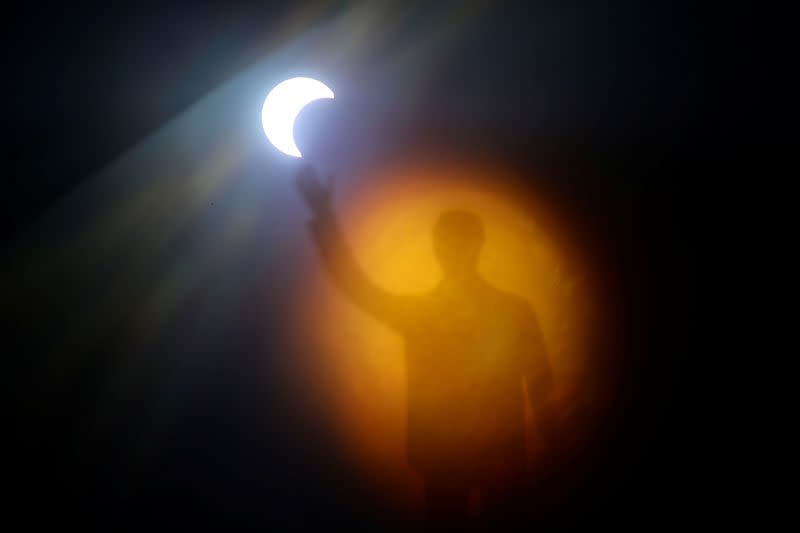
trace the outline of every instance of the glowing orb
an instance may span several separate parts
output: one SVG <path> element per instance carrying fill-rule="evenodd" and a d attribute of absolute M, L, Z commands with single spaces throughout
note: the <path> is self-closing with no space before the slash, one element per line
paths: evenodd
<path fill-rule="evenodd" d="M 311 78 L 297 77 L 282 81 L 269 92 L 264 102 L 262 110 L 262 125 L 265 133 L 270 142 L 279 150 L 293 157 L 301 157 L 302 155 L 295 143 L 294 136 L 294 125 L 297 115 L 308 103 L 320 99 L 334 99 L 334 94 L 331 89 L 321 82 Z"/>

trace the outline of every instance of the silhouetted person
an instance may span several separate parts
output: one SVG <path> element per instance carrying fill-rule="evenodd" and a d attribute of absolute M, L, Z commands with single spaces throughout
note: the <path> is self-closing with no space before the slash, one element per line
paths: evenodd
<path fill-rule="evenodd" d="M 525 441 L 523 377 L 527 384 L 533 411 L 541 413 L 553 385 L 542 336 L 535 314 L 525 300 L 495 288 L 480 276 L 477 266 L 484 235 L 481 219 L 468 211 L 454 210 L 441 214 L 433 229 L 433 249 L 443 272 L 443 280 L 430 292 L 419 295 L 396 295 L 379 288 L 363 273 L 348 247 L 332 209 L 332 187 L 321 184 L 310 167 L 299 174 L 297 186 L 314 214 L 310 228 L 325 266 L 337 286 L 357 305 L 401 334 L 405 341 L 407 361 L 407 453 L 409 462 L 424 478 L 428 520 L 434 524 L 458 522 L 465 517 L 470 489 L 478 487 L 484 511 L 494 518 L 514 519 L 510 514 L 518 489 L 519 476 L 525 472 Z"/>

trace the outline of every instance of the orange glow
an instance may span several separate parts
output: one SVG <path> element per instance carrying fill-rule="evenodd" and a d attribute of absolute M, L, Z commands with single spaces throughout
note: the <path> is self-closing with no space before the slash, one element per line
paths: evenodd
<path fill-rule="evenodd" d="M 455 207 L 479 214 L 485 227 L 485 242 L 480 256 L 479 271 L 493 286 L 525 299 L 538 316 L 553 375 L 554 388 L 549 401 L 558 417 L 564 418 L 576 404 L 592 401 L 586 388 L 585 364 L 592 333 L 588 318 L 592 310 L 591 269 L 569 255 L 570 243 L 555 241 L 562 228 L 553 226 L 555 218 L 531 194 L 507 185 L 515 177 L 504 171 L 484 166 L 421 163 L 394 167 L 355 181 L 356 196 L 334 198 L 346 239 L 364 272 L 377 284 L 391 292 L 417 294 L 432 290 L 443 276 L 433 251 L 432 230 L 439 213 Z M 298 364 L 292 377 L 301 395 L 311 394 L 307 384 L 314 382 L 314 395 L 322 395 L 322 411 L 313 414 L 334 427 L 342 449 L 377 500 L 415 513 L 423 504 L 421 480 L 407 462 L 406 437 L 407 382 L 405 349 L 402 337 L 354 305 L 334 286 L 324 270 L 316 263 L 293 314 L 296 337 L 313 360 Z M 531 407 L 525 407 L 528 460 L 534 471 L 542 459 L 542 442 Z"/>

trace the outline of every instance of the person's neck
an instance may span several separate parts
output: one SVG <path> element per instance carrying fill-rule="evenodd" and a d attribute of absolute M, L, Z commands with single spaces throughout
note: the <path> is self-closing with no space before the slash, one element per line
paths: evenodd
<path fill-rule="evenodd" d="M 453 275 L 449 275 L 442 279 L 442 283 L 447 286 L 454 287 L 464 287 L 477 285 L 481 283 L 482 279 L 479 273 L 475 270 Z"/>

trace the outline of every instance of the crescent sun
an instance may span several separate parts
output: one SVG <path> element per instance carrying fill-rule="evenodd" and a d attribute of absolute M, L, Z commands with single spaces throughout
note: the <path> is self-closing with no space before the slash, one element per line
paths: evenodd
<path fill-rule="evenodd" d="M 262 126 L 267 137 L 276 148 L 290 156 L 301 157 L 302 155 L 295 143 L 293 134 L 295 120 L 300 111 L 310 102 L 320 99 L 334 99 L 334 94 L 331 89 L 321 82 L 312 78 L 296 77 L 284 81 L 275 86 L 267 95 L 262 108 Z"/>

